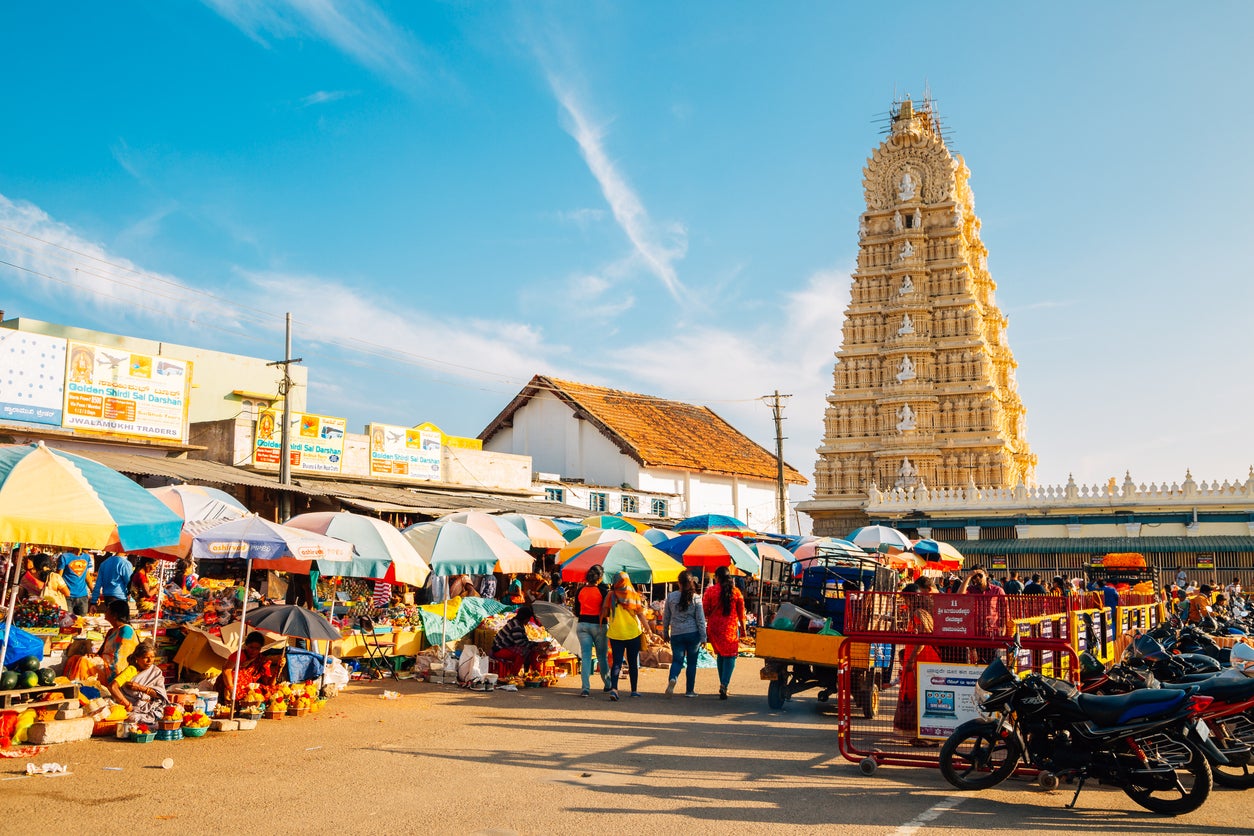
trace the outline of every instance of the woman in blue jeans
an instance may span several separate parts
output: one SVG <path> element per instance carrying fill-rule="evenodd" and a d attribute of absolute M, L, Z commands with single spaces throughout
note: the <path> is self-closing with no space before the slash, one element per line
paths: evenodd
<path fill-rule="evenodd" d="M 670 641 L 673 655 L 666 692 L 668 696 L 672 695 L 677 684 L 680 671 L 687 667 L 685 697 L 693 698 L 697 696 L 695 689 L 696 670 L 699 648 L 706 642 L 706 626 L 702 602 L 697 596 L 693 578 L 687 570 L 682 570 L 677 577 L 677 589 L 669 594 L 665 603 L 663 622 L 663 636 Z"/>
<path fill-rule="evenodd" d="M 606 626 L 602 621 L 602 610 L 608 586 L 602 582 L 603 572 L 602 567 L 594 565 L 587 572 L 586 581 L 574 595 L 573 606 L 577 621 L 576 630 L 581 650 L 582 697 L 590 696 L 590 679 L 595 659 L 606 694 L 611 690 L 607 652 Z"/>

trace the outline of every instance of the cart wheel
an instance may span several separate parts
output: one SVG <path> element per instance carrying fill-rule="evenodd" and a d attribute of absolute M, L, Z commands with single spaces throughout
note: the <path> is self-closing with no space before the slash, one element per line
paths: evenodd
<path fill-rule="evenodd" d="M 1037 783 L 1043 789 L 1049 791 L 1055 790 L 1059 785 L 1059 779 L 1057 775 L 1051 772 L 1043 771 L 1038 776 Z"/>
<path fill-rule="evenodd" d="M 861 705 L 864 717 L 868 719 L 874 719 L 879 709 L 879 697 L 880 691 L 879 686 L 872 681 L 867 683 L 862 695 Z"/>
<path fill-rule="evenodd" d="M 769 681 L 767 697 L 769 709 L 777 711 L 782 710 L 787 699 L 786 684 L 783 680 L 778 679 Z"/>
<path fill-rule="evenodd" d="M 878 765 L 874 758 L 866 757 L 859 762 L 859 771 L 865 776 L 870 776 L 874 774 L 878 766 Z"/>

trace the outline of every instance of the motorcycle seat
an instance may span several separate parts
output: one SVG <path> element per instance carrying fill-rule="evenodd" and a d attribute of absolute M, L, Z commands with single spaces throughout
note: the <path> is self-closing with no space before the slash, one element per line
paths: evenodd
<path fill-rule="evenodd" d="M 1211 697 L 1217 701 L 1235 703 L 1254 699 L 1254 678 L 1248 678 L 1242 675 L 1233 676 L 1228 673 L 1215 675 L 1203 681 L 1188 683 L 1162 683 L 1162 687 L 1179 690 L 1195 688 L 1198 695 Z"/>
<path fill-rule="evenodd" d="M 1078 699 L 1081 710 L 1099 726 L 1111 727 L 1172 712 L 1181 706 L 1192 690 L 1158 689 L 1146 689 L 1118 695 L 1101 695 L 1081 694 Z"/>

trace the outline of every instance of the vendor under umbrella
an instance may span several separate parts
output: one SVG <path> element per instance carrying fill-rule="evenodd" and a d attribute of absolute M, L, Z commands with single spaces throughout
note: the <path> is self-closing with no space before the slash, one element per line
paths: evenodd
<path fill-rule="evenodd" d="M 555 644 L 548 640 L 538 641 L 532 639 L 528 632 L 528 626 L 534 632 L 544 629 L 534 619 L 534 614 L 532 608 L 525 605 L 519 607 L 512 619 L 505 623 L 497 634 L 492 646 L 491 657 L 518 667 L 524 671 L 538 669 L 542 663 L 557 655 L 559 651 Z"/>
<path fill-rule="evenodd" d="M 150 641 L 145 641 L 138 644 L 129 657 L 129 664 L 108 686 L 114 699 L 128 711 L 128 719 L 137 723 L 144 723 L 154 726 L 160 719 L 167 701 L 164 677 L 159 667 L 154 664 L 154 648 Z"/>

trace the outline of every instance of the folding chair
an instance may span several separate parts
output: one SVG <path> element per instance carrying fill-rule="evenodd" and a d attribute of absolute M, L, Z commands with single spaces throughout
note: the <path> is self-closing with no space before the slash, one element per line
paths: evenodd
<path fill-rule="evenodd" d="M 377 672 L 382 668 L 395 680 L 399 680 L 390 657 L 395 655 L 395 637 L 390 633 L 385 636 L 376 633 L 373 620 L 370 616 L 362 614 L 358 619 L 358 627 L 361 638 L 366 651 L 365 666 Z M 383 678 L 381 672 L 378 677 Z"/>

